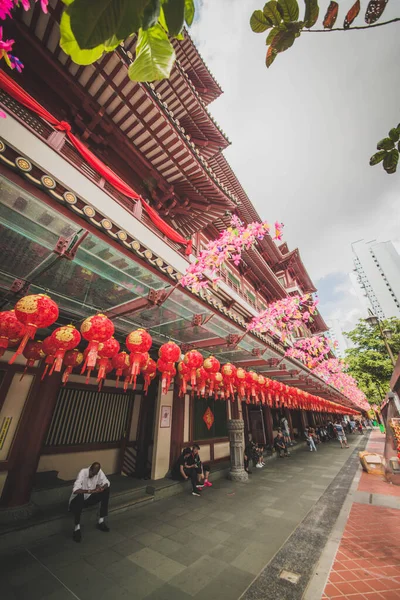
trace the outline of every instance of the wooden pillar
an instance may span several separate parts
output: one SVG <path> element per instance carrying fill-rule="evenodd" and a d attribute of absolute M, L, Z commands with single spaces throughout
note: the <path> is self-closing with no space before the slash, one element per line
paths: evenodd
<path fill-rule="evenodd" d="M 305 429 L 308 425 L 308 422 L 306 413 L 304 410 L 300 410 L 301 423 L 303 430 L 302 434 L 303 433 Z"/>
<path fill-rule="evenodd" d="M 173 407 L 172 411 L 171 434 L 170 461 L 170 468 L 180 456 L 184 439 L 185 400 L 185 395 L 179 395 L 179 382 L 176 376 L 174 384 Z"/>
<path fill-rule="evenodd" d="M 28 397 L 13 446 L 11 462 L 0 503 L 2 507 L 14 507 L 26 505 L 29 501 L 44 441 L 53 415 L 61 382 L 61 374 L 55 373 L 41 382 L 40 378 L 44 368 L 37 370 L 36 378 Z"/>
<path fill-rule="evenodd" d="M 294 435 L 293 428 L 291 410 L 290 412 L 289 408 L 285 407 L 284 411 L 286 419 L 287 419 L 289 427 L 290 435 L 291 433 L 291 437 L 292 441 L 294 439 Z"/>
<path fill-rule="evenodd" d="M 272 448 L 273 444 L 273 421 L 271 409 L 268 405 L 263 405 L 263 413 L 265 425 L 267 440 L 268 443 Z"/>

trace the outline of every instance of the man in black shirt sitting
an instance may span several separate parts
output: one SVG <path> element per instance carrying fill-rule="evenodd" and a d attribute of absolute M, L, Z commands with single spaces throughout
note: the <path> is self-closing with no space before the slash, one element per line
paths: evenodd
<path fill-rule="evenodd" d="M 172 469 L 171 474 L 172 479 L 177 480 L 186 480 L 190 479 L 192 484 L 192 495 L 197 496 L 201 496 L 200 491 L 197 486 L 198 473 L 197 472 L 197 466 L 190 448 L 184 448 L 183 452 L 174 465 Z"/>

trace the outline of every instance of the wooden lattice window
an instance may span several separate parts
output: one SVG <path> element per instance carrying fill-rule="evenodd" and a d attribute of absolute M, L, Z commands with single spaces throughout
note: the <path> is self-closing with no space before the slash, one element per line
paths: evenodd
<path fill-rule="evenodd" d="M 54 413 L 46 439 L 45 446 L 50 447 L 67 446 L 100 443 L 109 443 L 118 442 L 124 437 L 127 427 L 131 403 L 133 399 L 131 394 L 122 392 L 105 390 L 100 392 L 88 389 L 70 388 L 62 388 L 59 392 Z"/>

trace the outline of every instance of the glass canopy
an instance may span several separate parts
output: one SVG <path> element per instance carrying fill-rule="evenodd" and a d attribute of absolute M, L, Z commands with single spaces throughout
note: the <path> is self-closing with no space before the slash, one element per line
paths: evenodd
<path fill-rule="evenodd" d="M 165 290 L 169 295 L 160 306 L 153 306 L 112 319 L 121 342 L 127 333 L 138 327 L 149 329 L 156 345 L 171 339 L 180 344 L 194 344 L 201 342 L 201 349 L 206 354 L 213 353 L 223 361 L 239 361 L 249 359 L 255 348 L 265 349 L 262 344 L 247 334 L 243 339 L 244 329 L 216 314 L 194 297 L 189 296 L 137 262 L 135 256 L 131 258 L 90 232 L 79 247 L 74 260 L 66 260 L 53 252 L 59 237 L 69 238 L 76 235 L 76 240 L 84 233 L 85 229 L 6 179 L 0 176 L 0 310 L 12 309 L 18 298 L 10 289 L 16 278 L 30 283 L 29 293 L 47 292 L 60 306 L 60 323 L 72 322 L 78 325 L 81 320 L 99 311 L 103 312 L 130 301 L 140 298 L 147 298 L 150 289 Z M 243 338 L 234 349 L 227 348 L 225 341 L 231 334 Z M 41 331 L 45 336 L 50 332 Z"/>

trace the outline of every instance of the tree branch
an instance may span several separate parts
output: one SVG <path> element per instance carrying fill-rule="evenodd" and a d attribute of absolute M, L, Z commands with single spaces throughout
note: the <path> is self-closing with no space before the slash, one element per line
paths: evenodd
<path fill-rule="evenodd" d="M 341 31 L 364 30 L 382 26 L 396 22 L 400 22 L 400 17 L 385 22 L 377 23 L 370 25 L 355 27 L 350 27 L 346 29 L 344 28 L 322 29 L 303 29 L 302 33 L 307 32 L 328 32 Z"/>

